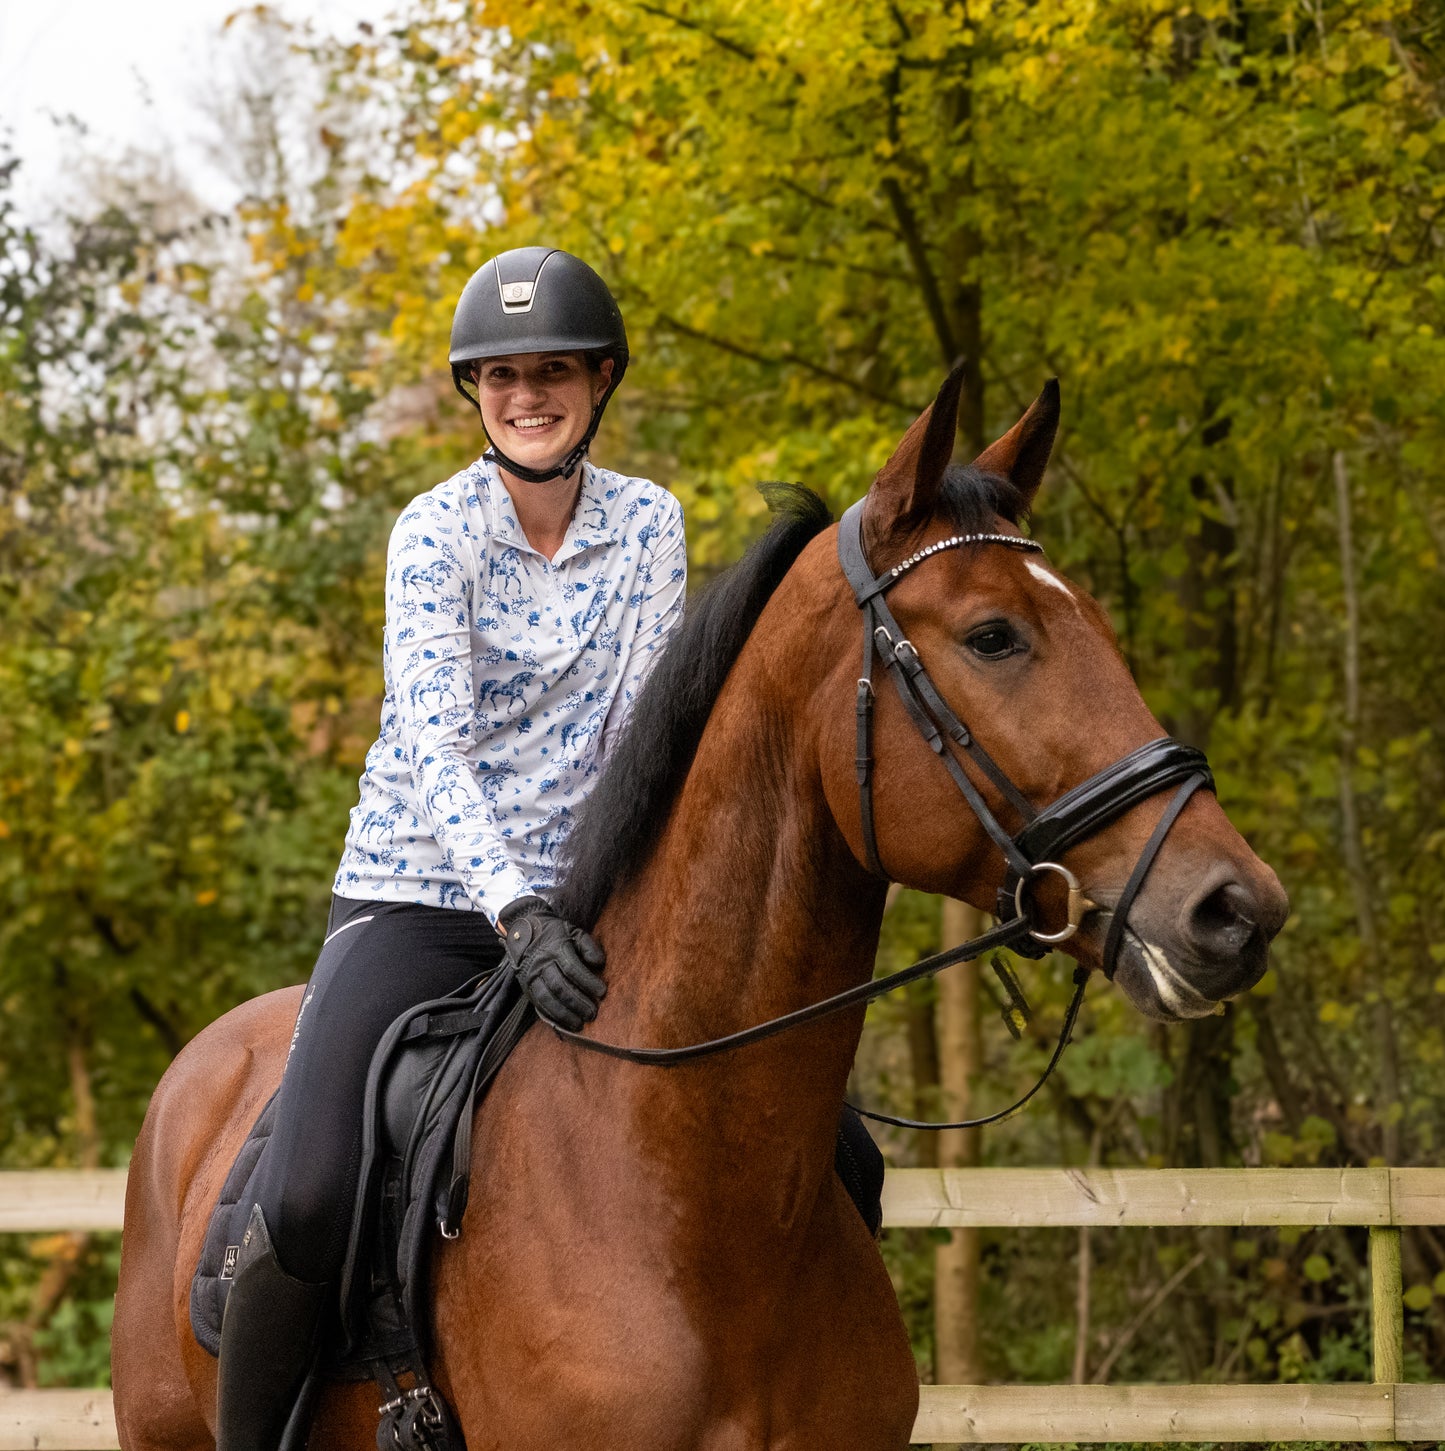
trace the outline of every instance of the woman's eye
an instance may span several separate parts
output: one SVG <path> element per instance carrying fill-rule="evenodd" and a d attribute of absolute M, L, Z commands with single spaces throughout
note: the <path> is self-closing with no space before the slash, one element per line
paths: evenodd
<path fill-rule="evenodd" d="M 1002 626 L 988 626 L 975 632 L 968 637 L 967 644 L 980 657 L 986 659 L 998 659 L 1014 653 L 1017 647 L 1017 642 L 1011 630 Z"/>

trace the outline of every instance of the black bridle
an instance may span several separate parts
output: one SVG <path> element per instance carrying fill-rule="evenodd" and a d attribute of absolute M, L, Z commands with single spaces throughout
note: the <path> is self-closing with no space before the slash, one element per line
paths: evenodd
<path fill-rule="evenodd" d="M 945 767 L 982 826 L 1003 853 L 1008 871 L 997 900 L 999 922 L 1019 924 L 1018 937 L 1008 945 L 1023 956 L 1039 957 L 1074 935 L 1091 906 L 1073 873 L 1056 860 L 1070 847 L 1103 829 L 1144 800 L 1173 785 L 1180 787 L 1143 852 L 1115 907 L 1102 958 L 1104 975 L 1113 979 L 1126 916 L 1169 829 L 1191 795 L 1202 785 L 1213 789 L 1213 777 L 1203 752 L 1167 736 L 1150 741 L 1076 786 L 1041 811 L 1037 812 L 945 701 L 883 597 L 905 574 L 928 558 L 954 547 L 995 544 L 1022 552 L 1043 553 L 1037 541 L 1013 534 L 977 533 L 954 535 L 924 548 L 876 577 L 866 559 L 862 539 L 862 501 L 845 512 L 839 527 L 838 551 L 841 565 L 864 619 L 863 659 L 856 695 L 856 769 L 866 864 L 872 873 L 886 878 L 877 843 L 872 794 L 872 734 L 875 660 L 884 665 L 912 722 Z M 1031 912 L 1030 889 L 1045 873 L 1060 876 L 1068 890 L 1067 923 L 1056 932 L 1043 932 Z M 1005 830 L 947 741 L 959 747 L 1000 794 L 1022 824 L 1014 834 Z"/>
<path fill-rule="evenodd" d="M 589 1051 L 639 1064 L 676 1066 L 747 1045 L 860 1004 L 957 963 L 1003 947 L 1035 959 L 1073 936 L 1094 903 L 1086 897 L 1073 873 L 1057 860 L 1068 848 L 1108 826 L 1138 804 L 1172 785 L 1178 788 L 1144 848 L 1112 911 L 1101 960 L 1106 977 L 1113 978 L 1127 915 L 1171 827 L 1196 789 L 1215 786 L 1205 754 L 1170 737 L 1150 741 L 1076 786 L 1039 812 L 1032 806 L 943 699 L 883 597 L 911 569 L 943 550 L 987 543 L 1040 554 L 1043 546 L 1022 536 L 989 533 L 956 535 L 928 546 L 876 577 L 868 563 L 862 541 L 862 500 L 846 511 L 839 525 L 838 558 L 864 620 L 863 665 L 856 693 L 856 767 L 866 866 L 876 875 L 887 878 L 878 849 L 872 794 L 875 662 L 882 662 L 916 728 L 943 764 L 986 832 L 1001 849 L 1007 866 L 1006 880 L 998 895 L 998 925 L 972 940 L 930 956 L 907 968 L 763 1023 L 707 1042 L 673 1048 L 637 1048 L 607 1043 L 551 1025 L 558 1035 Z M 995 1123 L 1013 1114 L 1037 1093 L 1062 1056 L 1081 1005 L 1088 970 L 1080 966 L 1074 973 L 1075 987 L 1053 1055 L 1038 1082 L 1016 1103 L 992 1116 L 947 1123 L 932 1123 L 857 1110 L 869 1118 L 902 1127 L 932 1129 L 974 1127 Z M 1045 874 L 1059 875 L 1068 890 L 1067 925 L 1049 933 L 1036 921 L 1029 890 Z M 958 745 L 1023 824 L 1010 835 L 947 743 Z"/>

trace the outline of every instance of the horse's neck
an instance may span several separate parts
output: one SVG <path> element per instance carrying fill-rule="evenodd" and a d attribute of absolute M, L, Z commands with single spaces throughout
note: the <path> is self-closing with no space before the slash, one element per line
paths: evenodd
<path fill-rule="evenodd" d="M 819 1000 L 871 975 L 885 887 L 862 873 L 830 815 L 806 738 L 817 735 L 775 703 L 788 684 L 770 676 L 770 651 L 749 648 L 740 658 L 713 712 L 686 782 L 648 865 L 608 907 L 598 928 L 609 954 L 609 997 L 599 1027 L 611 1041 L 669 1047 L 714 1038 Z M 658 1095 L 682 1107 L 691 1093 L 714 1141 L 700 1133 L 693 1151 L 701 1157 L 742 1148 L 762 1173 L 776 1176 L 790 1160 L 804 1175 L 831 1157 L 836 1119 L 863 1016 L 856 1010 L 679 1071 L 631 1068 L 640 1095 Z M 718 1165 L 694 1165 L 702 1175 Z"/>

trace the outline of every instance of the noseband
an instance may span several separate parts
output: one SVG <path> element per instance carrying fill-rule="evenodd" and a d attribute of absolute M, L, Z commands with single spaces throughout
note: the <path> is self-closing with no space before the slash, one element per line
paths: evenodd
<path fill-rule="evenodd" d="M 1071 846 L 1103 829 L 1142 801 L 1175 784 L 1179 787 L 1145 846 L 1113 910 L 1102 957 L 1104 971 L 1112 979 L 1128 913 L 1167 834 L 1195 789 L 1215 784 L 1204 753 L 1168 737 L 1146 743 L 1037 811 L 947 705 L 882 597 L 908 571 L 942 550 L 976 544 L 995 544 L 1021 551 L 1043 552 L 1034 540 L 1003 534 L 963 534 L 937 542 L 875 577 L 861 545 L 862 502 L 848 509 L 839 524 L 839 559 L 864 618 L 863 668 L 857 687 L 857 769 L 866 861 L 871 872 L 887 878 L 878 850 L 872 795 L 873 669 L 879 659 L 893 680 L 910 719 L 939 758 L 1008 865 L 1005 884 L 998 894 L 998 924 L 971 941 L 940 951 L 904 969 L 756 1025 L 704 1042 L 669 1048 L 613 1044 L 550 1024 L 556 1034 L 587 1051 L 638 1064 L 673 1067 L 744 1047 L 866 1002 L 893 990 L 1000 947 L 1035 958 L 1076 934 L 1085 914 L 1099 905 L 1087 899 L 1073 873 L 1056 859 Z M 932 1130 L 983 1126 L 1011 1117 L 1037 1093 L 1061 1059 L 1081 1006 L 1088 970 L 1079 966 L 1057 1045 L 1040 1079 L 1009 1108 L 981 1118 L 938 1124 L 856 1109 L 868 1118 L 903 1127 Z M 1041 876 L 1060 876 L 1069 891 L 1066 927 L 1047 933 L 1037 920 L 1030 892 Z M 944 739 L 963 750 L 1023 823 L 1014 835 L 1007 832 Z"/>
<path fill-rule="evenodd" d="M 921 549 L 877 577 L 867 562 L 862 540 L 863 501 L 845 511 L 837 534 L 840 564 L 864 617 L 863 660 L 856 695 L 856 767 L 865 858 L 870 871 L 887 879 L 878 848 L 873 800 L 874 662 L 881 662 L 894 684 L 911 722 L 941 761 L 983 828 L 1004 854 L 1007 875 L 996 902 L 1001 925 L 1018 924 L 1008 947 L 1024 956 L 1039 957 L 1075 935 L 1086 913 L 1099 905 L 1087 898 L 1074 874 L 1058 860 L 1068 848 L 1104 829 L 1139 803 L 1174 785 L 1179 787 L 1144 848 L 1112 912 L 1102 956 L 1102 971 L 1112 980 L 1129 911 L 1168 832 L 1192 794 L 1202 786 L 1214 789 L 1213 777 L 1203 752 L 1167 736 L 1148 742 L 1076 786 L 1040 811 L 1034 808 L 946 702 L 886 602 L 884 595 L 913 568 L 944 550 L 975 545 L 997 545 L 1022 552 L 1042 553 L 1042 546 L 1030 538 L 998 533 L 957 534 Z M 1061 878 L 1068 891 L 1067 921 L 1058 931 L 1044 931 L 1031 896 L 1035 885 L 1047 874 Z M 947 742 L 961 748 L 1022 824 L 1012 835 L 1006 830 Z"/>

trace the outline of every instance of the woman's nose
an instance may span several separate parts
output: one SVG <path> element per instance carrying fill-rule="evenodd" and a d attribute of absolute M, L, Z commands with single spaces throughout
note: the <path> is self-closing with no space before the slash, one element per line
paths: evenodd
<path fill-rule="evenodd" d="M 518 381 L 514 389 L 514 401 L 523 406 L 540 403 L 545 398 L 546 390 L 540 378 L 529 376 L 523 376 Z"/>

